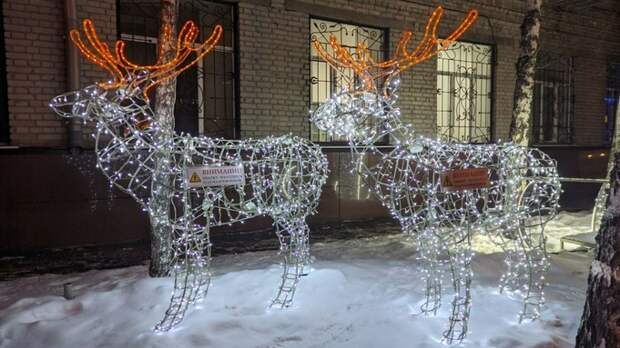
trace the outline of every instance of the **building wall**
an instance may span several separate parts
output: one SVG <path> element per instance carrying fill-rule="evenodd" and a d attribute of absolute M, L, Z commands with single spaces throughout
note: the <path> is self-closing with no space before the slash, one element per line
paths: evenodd
<path fill-rule="evenodd" d="M 9 122 L 11 129 L 10 138 L 12 144 L 48 146 L 56 146 L 64 143 L 66 133 L 61 120 L 49 112 L 47 105 L 49 101 L 48 96 L 62 90 L 64 83 L 63 21 L 57 19 L 63 17 L 63 8 L 60 2 L 34 0 L 32 1 L 3 1 L 3 8 L 5 28 L 6 63 L 8 88 Z"/>
<path fill-rule="evenodd" d="M 65 147 L 67 139 L 67 128 L 64 121 L 50 111 L 48 105 L 51 98 L 66 91 L 66 74 L 65 45 L 66 29 L 63 0 L 35 0 L 7 1 L 2 2 L 5 22 L 5 36 L 10 136 L 11 145 L 24 146 Z M 85 1 L 77 1 L 78 19 L 89 18 L 95 20 L 102 37 L 106 40 L 116 39 L 116 0 Z M 94 67 L 84 62 L 81 66 L 80 80 L 84 86 L 98 80 L 105 79 L 104 75 Z M 84 137 L 88 142 L 90 138 L 85 132 Z"/>
<path fill-rule="evenodd" d="M 259 5 L 240 2 L 241 96 L 242 102 L 240 111 L 242 136 L 261 136 L 291 132 L 307 137 L 308 59 L 309 16 L 313 16 L 388 28 L 390 32 L 389 42 L 392 50 L 398 41 L 403 30 L 413 30 L 419 38 L 426 19 L 434 6 L 402 1 L 360 1 L 353 5 L 351 1 L 278 1 Z M 574 57 L 575 104 L 574 145 L 601 145 L 603 141 L 604 123 L 604 109 L 603 98 L 605 91 L 606 65 L 609 60 L 620 55 L 620 39 L 612 34 L 620 28 L 613 12 L 596 11 L 582 15 L 574 13 L 559 13 L 550 7 L 543 10 L 542 47 L 554 53 Z M 470 7 L 478 8 L 482 16 L 470 31 L 464 35 L 463 40 L 493 45 L 496 49 L 495 86 L 494 140 L 507 139 L 512 109 L 515 78 L 515 65 L 519 52 L 520 25 L 523 17 L 523 1 L 452 1 L 447 6 L 440 33 L 444 34 L 456 26 Z M 436 60 L 431 60 L 417 66 L 403 74 L 399 95 L 403 119 L 413 124 L 420 134 L 433 135 L 436 122 Z M 257 83 L 257 79 L 247 80 L 247 76 L 278 76 L 269 72 L 273 69 L 290 72 L 299 72 L 298 85 L 285 78 L 276 79 L 264 78 L 265 83 Z M 277 46 L 275 58 L 271 40 L 264 38 L 256 40 L 255 36 L 259 33 L 270 33 Z M 263 54 L 256 51 L 245 53 L 260 47 L 279 63 L 273 64 L 271 59 L 257 58 Z M 266 87 L 272 87 L 274 107 L 270 106 L 271 100 L 262 98 Z M 288 99 L 286 110 L 280 108 L 282 98 Z M 281 25 L 291 19 L 295 24 Z M 253 124 L 257 119 L 266 121 Z"/>
<path fill-rule="evenodd" d="M 243 138 L 289 133 L 305 136 L 309 134 L 308 114 L 309 96 L 309 18 L 313 16 L 389 29 L 389 41 L 393 48 L 404 30 L 414 30 L 418 38 L 433 7 L 421 1 L 379 0 L 372 1 L 324 0 L 242 0 L 238 3 L 240 90 L 239 111 Z M 91 151 L 78 156 L 66 156 L 63 151 L 20 150 L 0 151 L 0 221 L 8 221 L 0 226 L 0 249 L 25 249 L 111 243 L 147 238 L 148 220 L 129 196 L 108 190 L 107 180 L 95 169 Z M 66 124 L 47 108 L 50 98 L 66 91 L 65 27 L 62 0 L 4 0 L 2 4 L 4 12 L 11 133 L 11 144 L 26 147 L 66 147 Z M 598 17 L 554 12 L 545 8 L 543 43 L 546 49 L 574 56 L 576 90 L 575 137 L 577 145 L 597 145 L 602 143 L 602 120 L 606 62 L 612 57 L 620 57 L 619 23 L 597 11 Z M 511 115 L 520 22 L 523 16 L 521 0 L 452 0 L 448 5 L 440 34 L 444 35 L 458 24 L 470 6 L 479 8 L 483 16 L 465 36 L 464 40 L 496 45 L 496 57 L 494 138 L 506 139 Z M 316 224 L 329 222 L 388 216 L 387 212 L 360 184 L 359 177 L 350 174 L 349 153 L 329 152 L 331 175 L 324 188 L 319 213 L 310 220 Z M 412 123 L 421 134 L 431 135 L 436 121 L 436 60 L 429 60 L 404 73 L 399 93 L 403 119 Z M 116 38 L 116 0 L 77 0 L 79 19 L 94 18 L 100 37 L 109 42 Z M 560 159 L 560 176 L 603 176 L 606 160 L 596 157 L 598 165 L 592 165 L 587 153 L 570 149 L 554 156 Z M 82 58 L 79 81 L 85 86 L 109 77 Z M 568 193 L 581 203 L 594 202 L 585 193 L 571 189 Z M 244 229 L 264 228 L 270 224 L 263 220 L 242 225 Z M 84 129 L 84 139 L 89 139 L 89 128 Z M 597 188 L 589 186 L 593 198 Z"/>
<path fill-rule="evenodd" d="M 240 116 L 242 137 L 255 137 L 290 133 L 301 136 L 308 136 L 309 132 L 308 118 L 310 65 L 309 60 L 309 17 L 303 13 L 286 11 L 283 0 L 275 0 L 269 7 L 258 4 L 241 2 L 239 6 L 239 32 Z"/>
<path fill-rule="evenodd" d="M 403 30 L 414 30 L 418 37 L 434 5 L 422 2 L 383 0 L 372 1 L 324 0 L 241 0 L 238 4 L 240 89 L 239 112 L 242 137 L 256 137 L 289 133 L 307 137 L 309 133 L 308 115 L 309 95 L 309 17 L 314 16 L 388 28 L 391 48 L 396 44 Z M 62 0 L 35 0 L 11 1 L 3 0 L 7 62 L 11 145 L 57 147 L 66 147 L 66 124 L 47 109 L 47 104 L 50 98 L 66 90 L 65 69 L 65 28 Z M 575 145 L 601 145 L 603 137 L 603 125 L 606 64 L 609 59 L 620 56 L 620 39 L 616 34 L 620 28 L 615 12 L 593 11 L 584 14 L 557 12 L 551 8 L 544 8 L 542 43 L 544 49 L 575 57 Z M 470 7 L 478 8 L 483 15 L 462 40 L 496 45 L 494 140 L 507 138 L 512 106 L 515 75 L 515 63 L 518 53 L 519 26 L 523 16 L 523 2 L 518 0 L 480 0 L 474 1 L 458 0 L 447 3 L 440 34 L 444 34 L 456 26 Z M 436 122 L 436 61 L 430 60 L 404 73 L 399 96 L 404 120 L 412 123 L 420 134 L 432 135 Z M 116 38 L 116 0 L 78 1 L 78 18 L 93 18 L 102 37 L 110 42 Z M 96 68 L 82 59 L 80 79 L 83 86 L 108 78 Z M 89 128 L 84 131 L 87 142 Z"/>

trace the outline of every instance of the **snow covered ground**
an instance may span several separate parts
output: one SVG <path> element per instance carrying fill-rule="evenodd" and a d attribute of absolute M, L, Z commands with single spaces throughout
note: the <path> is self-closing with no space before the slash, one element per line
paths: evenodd
<path fill-rule="evenodd" d="M 0 283 L 0 347 L 167 347 L 357 347 L 442 347 L 439 338 L 448 318 L 450 294 L 444 296 L 444 305 L 436 317 L 417 315 L 423 295 L 415 249 L 401 236 L 386 236 L 313 245 L 312 252 L 316 258 L 310 274 L 301 280 L 294 306 L 286 310 L 267 310 L 266 306 L 276 290 L 280 274 L 276 252 L 261 252 L 215 257 L 215 275 L 208 297 L 196 308 L 189 311 L 182 326 L 167 334 L 154 334 L 151 329 L 166 309 L 172 287 L 172 279 L 149 279 L 143 266 L 68 275 L 44 275 Z M 498 293 L 496 285 L 503 269 L 502 255 L 483 248 L 486 253 L 480 253 L 474 260 L 473 305 L 469 336 L 461 347 L 572 347 L 584 300 L 587 273 L 591 255 L 584 253 L 563 253 L 551 256 L 552 266 L 548 277 L 547 304 L 541 320 L 523 324 L 516 323 L 520 302 Z M 549 230 L 552 248 L 561 233 L 577 233 L 575 226 L 588 226 L 586 213 L 564 214 Z M 66 301 L 62 296 L 62 284 L 72 282 L 78 298 Z"/>
<path fill-rule="evenodd" d="M 544 231 L 547 243 L 547 251 L 553 253 L 561 251 L 560 240 L 563 236 L 583 233 L 587 233 L 591 231 L 591 211 L 580 211 L 578 212 L 562 212 L 555 218 L 546 225 Z M 482 235 L 477 235 L 473 240 L 474 247 L 478 253 L 496 253 L 501 252 L 501 248 L 492 243 L 489 239 Z M 578 245 L 566 243 L 564 247 L 567 250 L 574 250 L 580 248 Z"/>

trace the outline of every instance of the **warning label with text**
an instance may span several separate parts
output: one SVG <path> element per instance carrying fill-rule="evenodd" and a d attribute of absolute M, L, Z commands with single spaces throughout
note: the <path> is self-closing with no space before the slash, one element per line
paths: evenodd
<path fill-rule="evenodd" d="M 471 168 L 467 169 L 453 170 L 441 174 L 441 188 L 443 192 L 452 192 L 465 190 L 486 188 L 490 186 L 489 176 L 489 172 L 488 168 Z"/>
<path fill-rule="evenodd" d="M 245 178 L 243 165 L 239 165 L 235 166 L 200 166 L 188 167 L 186 170 L 186 177 L 190 187 L 202 187 L 225 186 L 241 185 L 245 184 Z"/>

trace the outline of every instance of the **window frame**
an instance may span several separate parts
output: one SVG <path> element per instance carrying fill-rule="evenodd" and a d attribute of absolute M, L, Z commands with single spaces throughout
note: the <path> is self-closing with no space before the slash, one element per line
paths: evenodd
<path fill-rule="evenodd" d="M 488 64 L 490 65 L 490 75 L 489 96 L 490 100 L 489 107 L 489 127 L 488 141 L 484 142 L 466 142 L 469 144 L 490 144 L 495 142 L 496 136 L 496 112 L 497 100 L 496 89 L 497 83 L 496 79 L 497 75 L 496 73 L 497 65 L 497 44 L 485 42 L 469 40 L 459 40 L 458 43 L 486 46 L 490 48 L 490 60 Z M 436 136 L 440 136 L 438 129 L 439 110 L 436 110 L 435 130 Z M 447 75 L 445 74 L 441 74 L 437 65 L 436 72 L 436 79 L 441 75 Z M 439 61 L 439 57 L 437 57 L 437 62 Z"/>
<path fill-rule="evenodd" d="M 607 63 L 606 86 L 606 91 L 604 100 L 606 111 L 606 117 L 605 132 L 603 141 L 605 145 L 611 146 L 613 142 L 614 134 L 616 132 L 615 127 L 617 123 L 616 116 L 618 113 L 617 106 L 618 108 L 618 99 L 620 99 L 620 78 L 612 77 L 612 73 L 620 74 L 620 58 L 610 58 Z"/>
<path fill-rule="evenodd" d="M 530 133 L 532 140 L 531 142 L 533 146 L 568 146 L 575 145 L 575 57 L 568 55 L 559 55 L 542 51 L 538 53 L 537 62 L 535 69 L 534 84 L 532 94 L 531 117 L 531 126 Z M 564 127 L 556 126 L 552 124 L 552 133 L 558 133 L 551 141 L 545 141 L 544 138 L 547 130 L 544 126 L 545 92 L 540 95 L 536 93 L 537 86 L 541 86 L 540 90 L 550 87 L 564 86 L 567 95 L 562 104 L 554 99 L 550 105 L 554 107 L 558 104 L 560 109 L 564 108 L 569 111 L 566 120 L 568 125 Z M 560 80 L 549 79 L 548 74 L 556 73 L 560 71 L 569 78 Z M 566 129 L 568 141 L 561 141 L 561 129 Z M 560 64 L 566 66 L 565 71 L 552 68 Z M 535 113 L 535 104 L 538 99 L 540 107 L 539 114 Z M 542 72 L 544 78 L 539 78 L 538 73 L 545 70 L 549 70 L 550 72 Z M 558 120 L 561 120 L 561 111 L 558 116 Z M 540 66 L 543 59 L 545 59 L 544 65 Z M 561 62 L 565 60 L 568 64 Z"/>
<path fill-rule="evenodd" d="M 390 35 L 391 31 L 389 27 L 381 27 L 364 24 L 352 21 L 342 20 L 316 15 L 310 15 L 309 18 L 308 50 L 309 74 L 309 82 L 308 109 L 313 111 L 312 104 L 312 63 L 318 60 L 313 60 L 312 49 L 312 37 L 313 33 L 312 28 L 312 21 L 315 20 L 334 22 L 340 24 L 357 26 L 381 31 L 383 34 L 383 59 L 388 59 L 390 52 Z M 312 137 L 312 131 L 314 126 L 310 120 L 308 120 L 309 125 L 308 134 L 308 138 L 309 140 L 322 146 L 332 146 L 337 147 L 344 146 L 348 147 L 349 142 L 345 140 L 332 140 L 326 141 L 314 140 Z M 376 145 L 383 146 L 389 146 L 389 134 L 385 139 L 376 143 Z"/>
<path fill-rule="evenodd" d="M 240 62 L 239 39 L 239 8 L 238 3 L 222 0 L 204 0 L 207 3 L 211 3 L 229 6 L 232 11 L 232 31 L 231 35 L 233 36 L 231 49 L 233 53 L 233 61 L 232 66 L 233 76 L 232 80 L 234 84 L 231 95 L 233 111 L 232 124 L 232 137 L 226 137 L 226 139 L 233 140 L 237 140 L 241 138 L 240 96 Z M 117 39 L 129 42 L 133 41 L 137 42 L 150 43 L 149 40 L 156 39 L 152 43 L 157 45 L 157 38 L 153 38 L 148 36 L 127 34 L 125 35 L 142 38 L 142 40 L 134 40 L 123 38 L 123 34 L 121 30 L 121 0 L 116 0 L 116 33 Z M 194 119 L 198 132 L 197 136 L 205 136 L 204 122 L 206 122 L 205 113 L 203 108 L 202 112 L 203 116 L 201 121 L 199 114 L 194 115 Z M 197 93 L 197 100 L 204 100 L 204 91 L 201 97 L 201 93 Z M 201 79 L 197 79 L 197 90 L 200 91 Z M 204 60 L 200 60 L 196 66 L 204 64 Z M 227 46 L 222 46 L 226 50 L 230 48 Z M 203 128 L 199 127 L 202 120 Z M 193 0 L 198 2 L 203 0 Z M 155 20 L 159 21 L 159 17 Z"/>

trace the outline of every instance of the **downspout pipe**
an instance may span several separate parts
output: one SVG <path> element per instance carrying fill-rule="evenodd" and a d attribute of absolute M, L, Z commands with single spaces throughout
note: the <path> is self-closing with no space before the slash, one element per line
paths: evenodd
<path fill-rule="evenodd" d="M 72 91 L 78 90 L 80 86 L 79 53 L 77 49 L 67 37 L 66 42 L 66 76 L 67 90 Z M 67 127 L 67 146 L 69 151 L 73 153 L 79 152 L 83 149 L 82 136 L 82 121 L 78 118 L 70 118 Z M 76 8 L 76 0 L 64 0 L 64 10 L 66 25 L 66 34 L 78 27 L 77 13 Z"/>

